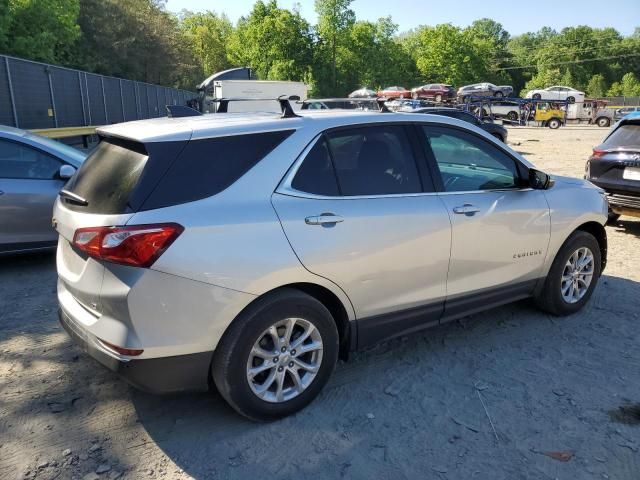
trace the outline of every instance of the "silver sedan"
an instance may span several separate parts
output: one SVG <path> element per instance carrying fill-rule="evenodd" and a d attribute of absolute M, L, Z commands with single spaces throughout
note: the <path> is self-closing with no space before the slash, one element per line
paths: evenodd
<path fill-rule="evenodd" d="M 52 228 L 51 221 L 54 202 L 61 188 L 83 162 L 86 155 L 80 151 L 64 144 L 23 130 L 0 125 L 0 255 L 28 251 L 42 250 L 54 247 L 57 242 L 57 232 Z"/>

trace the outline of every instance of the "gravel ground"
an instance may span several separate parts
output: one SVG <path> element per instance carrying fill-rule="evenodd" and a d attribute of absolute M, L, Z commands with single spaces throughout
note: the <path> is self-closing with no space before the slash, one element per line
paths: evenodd
<path fill-rule="evenodd" d="M 401 479 L 640 479 L 640 333 L 640 291 L 639 220 L 624 217 L 616 226 L 608 227 L 610 261 L 592 300 L 582 312 L 566 319 L 551 318 L 522 302 L 384 344 L 353 356 L 349 362 L 340 364 L 329 386 L 312 405 L 298 415 L 270 424 L 253 424 L 239 417 L 215 394 L 154 397 L 136 391 L 80 352 L 56 323 L 54 256 L 42 255 L 0 260 L 0 479 L 233 478 L 312 478 Z M 510 129 L 510 144 L 544 170 L 581 177 L 585 158 L 606 132 L 601 128 L 569 127 L 554 131 L 546 129 Z"/>

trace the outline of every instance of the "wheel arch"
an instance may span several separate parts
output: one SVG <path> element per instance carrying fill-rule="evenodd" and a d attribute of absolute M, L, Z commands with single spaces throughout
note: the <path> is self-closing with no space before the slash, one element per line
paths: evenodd
<path fill-rule="evenodd" d="M 601 273 L 605 269 L 607 261 L 607 253 L 608 245 L 606 231 L 603 225 L 599 223 L 594 221 L 590 221 L 582 224 L 573 231 L 583 231 L 589 233 L 595 237 L 598 242 L 600 248 L 601 258 Z"/>
<path fill-rule="evenodd" d="M 281 285 L 259 295 L 243 308 L 234 319 L 228 325 L 223 334 L 224 336 L 238 318 L 247 310 L 252 308 L 256 303 L 264 301 L 265 298 L 277 294 L 283 290 L 295 290 L 307 294 L 321 303 L 329 310 L 336 324 L 340 342 L 339 349 L 339 358 L 344 360 L 348 359 L 349 352 L 355 348 L 357 338 L 356 335 L 355 322 L 352 322 L 353 315 L 349 314 L 351 305 L 345 305 L 338 295 L 325 286 L 316 283 L 308 282 L 300 282 Z"/>

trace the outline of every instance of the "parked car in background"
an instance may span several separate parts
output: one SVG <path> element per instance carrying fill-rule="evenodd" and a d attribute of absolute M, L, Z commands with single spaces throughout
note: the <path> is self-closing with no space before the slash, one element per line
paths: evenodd
<path fill-rule="evenodd" d="M 452 85 L 444 84 L 429 84 L 411 89 L 412 99 L 428 99 L 437 102 L 452 100 L 456 98 L 456 91 Z"/>
<path fill-rule="evenodd" d="M 543 99 L 544 100 L 565 100 L 572 103 L 584 101 L 585 93 L 571 87 L 561 86 L 553 86 L 543 89 L 530 90 L 524 98 L 531 98 L 537 100 Z"/>
<path fill-rule="evenodd" d="M 518 102 L 506 100 L 494 100 L 487 106 L 482 105 L 483 111 L 483 116 L 488 116 L 490 111 L 491 115 L 497 118 L 506 118 L 512 121 L 517 121 L 520 116 L 520 106 Z"/>
<path fill-rule="evenodd" d="M 614 110 L 614 121 L 618 121 L 627 115 L 631 113 L 640 111 L 640 106 L 635 106 L 631 107 L 625 107 L 619 108 Z"/>
<path fill-rule="evenodd" d="M 409 113 L 419 113 L 439 115 L 455 118 L 476 126 L 482 129 L 504 143 L 507 141 L 508 131 L 504 126 L 494 123 L 489 120 L 483 121 L 472 114 L 455 108 L 437 107 L 425 107 L 413 110 Z"/>
<path fill-rule="evenodd" d="M 377 97 L 377 92 L 366 87 L 363 87 L 363 88 L 356 90 L 352 92 L 347 96 L 350 98 L 373 98 Z"/>
<path fill-rule="evenodd" d="M 491 83 L 486 82 L 460 87 L 457 92 L 457 97 L 462 101 L 466 101 L 469 97 L 488 96 L 499 97 L 497 98 L 509 96 L 513 93 L 513 87 L 504 85 L 502 86 L 497 86 Z"/>
<path fill-rule="evenodd" d="M 600 145 L 595 147 L 585 166 L 585 178 L 607 191 L 610 210 L 609 221 L 616 221 L 620 215 L 640 216 L 640 112 L 633 112 L 616 123 Z"/>
<path fill-rule="evenodd" d="M 588 303 L 606 263 L 606 202 L 600 190 L 585 180 L 553 177 L 537 169 L 522 156 L 467 123 L 439 115 L 330 111 L 293 111 L 285 104 L 282 113 L 223 113 L 196 118 L 159 118 L 98 128 L 102 141 L 55 202 L 54 215 L 60 235 L 57 258 L 59 315 L 63 327 L 87 353 L 134 384 L 155 392 L 215 389 L 236 411 L 254 420 L 273 420 L 303 409 L 320 393 L 335 369 L 339 357 L 360 348 L 510 302 L 531 297 L 543 311 L 560 316 L 576 313 Z"/>
<path fill-rule="evenodd" d="M 391 86 L 377 92 L 377 96 L 379 97 L 392 99 L 393 98 L 407 98 L 407 99 L 411 98 L 411 92 L 405 88 L 400 86 Z"/>
<path fill-rule="evenodd" d="M 22 130 L 0 125 L 0 254 L 8 254 L 21 252 L 42 250 L 54 247 L 57 242 L 57 233 L 51 223 L 53 205 L 61 188 L 80 166 L 84 160 L 86 155 L 78 150 L 59 142 Z"/>

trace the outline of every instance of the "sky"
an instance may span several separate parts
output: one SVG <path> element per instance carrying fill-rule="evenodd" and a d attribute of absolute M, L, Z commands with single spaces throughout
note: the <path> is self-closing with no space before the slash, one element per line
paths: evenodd
<path fill-rule="evenodd" d="M 587 25 L 594 27 L 614 27 L 624 35 L 630 35 L 636 26 L 640 26 L 640 0 L 610 0 L 606 2 L 599 0 L 540 0 L 523 2 L 516 0 L 457 0 L 450 3 L 443 0 L 434 2 L 422 0 L 355 0 L 351 6 L 358 20 L 374 20 L 390 14 L 401 32 L 423 25 L 434 25 L 442 23 L 449 23 L 464 27 L 479 18 L 488 17 L 500 22 L 511 35 L 516 35 L 530 31 L 536 31 L 543 26 L 549 26 L 558 30 L 568 26 Z M 211 10 L 225 14 L 234 22 L 241 16 L 249 13 L 256 0 L 167 0 L 167 8 L 171 11 L 178 12 L 183 9 L 194 11 L 202 11 Z M 314 0 L 277 0 L 280 8 L 292 8 L 295 3 L 299 4 L 302 15 L 311 23 L 315 23 Z M 429 4 L 437 7 L 429 9 Z"/>

